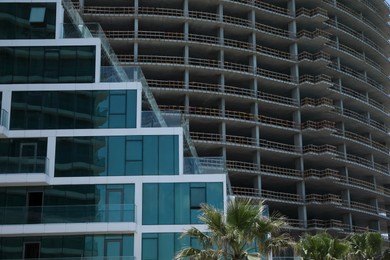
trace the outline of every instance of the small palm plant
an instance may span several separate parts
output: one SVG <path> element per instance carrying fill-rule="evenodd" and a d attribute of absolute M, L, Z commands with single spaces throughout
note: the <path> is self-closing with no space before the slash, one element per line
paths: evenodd
<path fill-rule="evenodd" d="M 211 206 L 203 204 L 201 207 L 202 214 L 200 217 L 201 222 L 207 225 L 208 232 L 203 232 L 198 229 L 193 227 L 183 233 L 182 236 L 188 236 L 196 239 L 200 243 L 200 248 L 190 247 L 182 249 L 176 256 L 176 259 L 182 259 L 187 257 L 196 260 L 215 260 L 219 259 L 234 260 L 245 260 L 254 257 L 259 260 L 261 255 L 266 258 L 270 252 L 280 250 L 285 248 L 292 244 L 292 241 L 288 235 L 280 232 L 282 228 L 288 226 L 285 218 L 279 215 L 274 215 L 268 218 L 264 215 L 265 207 L 262 201 L 256 202 L 249 199 L 236 199 L 230 201 L 227 206 L 226 215 L 221 211 Z"/>
<path fill-rule="evenodd" d="M 383 241 L 381 234 L 373 232 L 366 232 L 364 233 L 353 233 L 347 238 L 351 245 L 352 250 L 351 255 L 353 259 L 360 259 L 369 260 L 373 259 L 381 254 L 381 252 Z"/>
<path fill-rule="evenodd" d="M 349 242 L 343 239 L 334 238 L 326 233 L 320 233 L 315 235 L 311 235 L 307 234 L 302 237 L 297 245 L 299 252 L 300 250 L 301 255 L 304 260 L 332 260 L 345 259 L 348 255 L 350 251 L 350 247 Z"/>

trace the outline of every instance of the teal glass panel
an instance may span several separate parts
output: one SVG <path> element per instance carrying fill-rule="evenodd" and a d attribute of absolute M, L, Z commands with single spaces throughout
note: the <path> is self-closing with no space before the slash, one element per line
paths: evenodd
<path fill-rule="evenodd" d="M 174 142 L 173 143 L 174 136 L 159 136 L 159 144 L 158 148 L 159 154 L 159 174 L 162 175 L 172 175 L 177 174 L 174 172 L 175 164 L 175 158 L 174 158 L 176 155 L 175 151 Z"/>
<path fill-rule="evenodd" d="M 159 184 L 159 195 L 158 199 L 159 203 L 158 210 L 159 223 L 157 223 L 163 225 L 166 224 L 174 224 L 174 211 L 175 207 L 174 200 L 174 184 L 172 183 L 163 183 Z"/>
<path fill-rule="evenodd" d="M 111 95 L 110 98 L 110 114 L 124 114 L 126 110 L 126 96 L 124 95 Z"/>
<path fill-rule="evenodd" d="M 208 183 L 206 184 L 207 190 L 206 188 L 207 196 L 207 204 L 211 205 L 217 208 L 222 210 L 223 208 L 223 184 L 221 183 Z"/>
<path fill-rule="evenodd" d="M 56 3 L 33 3 L 0 3 L 0 17 L 5 17 L 8 19 L 2 19 L 2 29 L 0 32 L 0 39 L 53 39 L 55 35 L 56 7 Z"/>
<path fill-rule="evenodd" d="M 202 223 L 199 219 L 199 217 L 201 213 L 199 209 L 191 209 L 190 212 L 190 220 L 191 218 L 190 223 L 193 224 L 202 224 Z"/>
<path fill-rule="evenodd" d="M 0 56 L 2 59 L 2 64 L 0 67 L 0 83 L 6 83 L 8 84 L 17 83 L 91 83 L 95 81 L 95 46 L 53 46 L 37 47 L 0 47 Z"/>
<path fill-rule="evenodd" d="M 41 242 L 41 252 L 40 257 L 43 258 L 54 258 L 60 255 L 62 255 L 63 251 L 62 243 L 63 245 L 62 237 L 42 237 Z M 51 248 L 50 249 L 52 250 L 45 250 L 47 249 Z"/>
<path fill-rule="evenodd" d="M 146 175 L 157 175 L 158 173 L 159 157 L 158 159 L 159 151 L 157 148 L 156 150 L 158 143 L 158 136 L 144 136 L 143 159 L 144 157 L 143 166 L 143 174 Z"/>
<path fill-rule="evenodd" d="M 134 236 L 132 235 L 124 235 L 123 238 L 123 244 L 122 255 L 125 256 L 134 256 Z"/>
<path fill-rule="evenodd" d="M 2 251 L 1 249 L 0 254 L 0 259 L 23 259 L 23 238 L 17 237 L 6 237 L 8 238 L 2 237 L 4 238 L 0 238 Z"/>
<path fill-rule="evenodd" d="M 177 252 L 182 249 L 190 246 L 191 245 L 189 236 L 181 237 L 181 233 L 174 233 L 174 238 L 175 252 Z"/>
<path fill-rule="evenodd" d="M 11 115 L 12 113 L 10 129 L 14 130 L 33 129 L 75 129 L 119 127 L 125 127 L 126 114 L 110 115 L 107 108 L 110 97 L 110 91 L 42 91 L 36 92 L 30 91 L 28 92 L 12 92 Z M 131 90 L 126 92 L 130 94 L 136 92 Z M 134 117 L 136 113 L 135 110 L 132 112 Z M 33 76 L 37 78 L 42 76 Z M 110 118 L 110 123 L 107 122 Z"/>
<path fill-rule="evenodd" d="M 109 127 L 112 128 L 124 128 L 125 126 L 125 115 L 110 115 L 109 118 Z"/>
<path fill-rule="evenodd" d="M 67 236 L 26 237 L 14 237 L 0 238 L 0 259 L 23 259 L 23 251 L 24 243 L 40 243 L 40 258 L 45 259 L 78 259 L 88 257 L 95 259 L 102 259 L 106 256 L 111 256 L 116 259 L 122 256 L 127 259 L 134 255 L 134 235 L 90 235 L 86 236 L 80 235 L 69 235 Z"/>
<path fill-rule="evenodd" d="M 141 161 L 127 161 L 126 164 L 126 175 L 131 176 L 133 176 L 142 175 L 143 171 L 143 162 Z"/>
<path fill-rule="evenodd" d="M 159 260 L 158 257 L 158 239 L 156 238 L 143 238 L 142 241 L 142 260 Z"/>
<path fill-rule="evenodd" d="M 143 188 L 142 207 L 142 224 L 145 225 L 158 224 L 158 184 L 143 184 Z"/>
<path fill-rule="evenodd" d="M 13 66 L 14 64 L 13 71 L 13 82 L 11 83 L 27 83 L 28 81 L 29 61 L 29 48 L 21 47 L 14 49 L 14 61 Z M 1 73 L 0 76 L 1 78 Z"/>
<path fill-rule="evenodd" d="M 45 18 L 45 16 L 46 8 L 42 7 L 32 7 L 30 13 L 30 17 L 29 19 L 30 23 L 43 23 Z"/>
<path fill-rule="evenodd" d="M 43 82 L 44 80 L 44 75 L 43 75 L 45 70 L 44 66 L 44 62 L 42 62 L 42 57 L 44 57 L 44 53 L 45 53 L 44 47 L 35 47 L 34 49 L 30 50 L 31 54 L 30 56 L 29 67 L 29 71 L 28 76 L 29 74 L 28 82 L 35 83 Z"/>
<path fill-rule="evenodd" d="M 125 169 L 124 170 L 125 154 L 125 138 L 124 136 L 121 136 L 117 137 L 108 137 L 108 172 L 107 172 L 109 176 L 113 176 L 124 175 Z"/>
<path fill-rule="evenodd" d="M 122 249 L 123 245 L 122 244 L 122 240 L 109 239 L 111 240 L 105 240 L 105 256 L 109 258 L 112 257 L 117 257 L 121 255 L 122 253 Z"/>
<path fill-rule="evenodd" d="M 85 240 L 84 236 L 63 236 L 62 239 L 62 243 L 63 251 L 61 255 L 64 257 L 77 257 L 83 254 L 84 250 L 84 240 Z M 56 239 L 61 239 L 61 237 L 60 237 Z M 42 251 L 45 248 L 41 248 Z"/>
<path fill-rule="evenodd" d="M 143 145 L 142 141 L 138 141 L 134 140 L 135 141 L 127 141 L 126 144 L 126 160 L 133 161 L 140 161 L 142 160 L 143 150 L 142 152 Z"/>
<path fill-rule="evenodd" d="M 174 233 L 160 233 L 158 236 L 158 259 L 176 259 L 174 258 L 175 254 L 175 250 L 174 245 L 175 245 L 174 240 Z"/>
<path fill-rule="evenodd" d="M 135 91 L 128 91 L 127 98 L 126 122 L 127 122 L 126 127 L 133 128 L 137 127 L 136 126 L 136 112 L 134 111 L 137 111 L 137 92 Z"/>
<path fill-rule="evenodd" d="M 189 188 L 189 184 L 187 183 L 176 183 L 175 186 L 175 223 L 178 224 L 189 224 L 190 222 L 190 203 Z"/>
<path fill-rule="evenodd" d="M 15 62 L 13 49 L 10 47 L 2 47 L 4 48 L 0 48 L 0 60 L 3 62 L 0 62 L 0 84 L 12 81 L 13 77 L 13 72 L 14 62 Z M 0 33 L 4 31 L 2 27 L 2 30 L 0 30 Z"/>
<path fill-rule="evenodd" d="M 43 62 L 44 62 L 44 74 L 43 72 L 44 78 L 44 82 L 47 83 L 54 83 L 59 82 L 59 68 L 60 66 L 59 61 L 60 55 L 60 51 L 59 47 L 54 47 L 50 48 L 46 47 L 45 50 Z M 25 73 L 28 74 L 28 71 Z"/>
<path fill-rule="evenodd" d="M 45 173 L 47 146 L 47 140 L 44 138 L 12 138 L 8 139 L 0 139 L 0 174 L 5 173 Z"/>
<path fill-rule="evenodd" d="M 206 188 L 204 187 L 191 187 L 190 190 L 190 205 L 191 209 L 200 209 L 201 205 L 201 204 L 206 203 Z"/>

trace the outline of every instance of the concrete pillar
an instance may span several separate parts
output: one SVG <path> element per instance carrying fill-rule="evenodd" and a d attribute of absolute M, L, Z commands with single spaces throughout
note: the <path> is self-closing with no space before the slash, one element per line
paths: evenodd
<path fill-rule="evenodd" d="M 347 190 L 345 190 L 341 191 L 341 197 L 344 205 L 347 205 L 345 206 L 350 207 L 351 203 L 350 204 L 351 199 L 350 196 L 350 192 L 348 188 Z"/>
<path fill-rule="evenodd" d="M 353 231 L 353 227 L 352 214 L 350 213 L 346 213 L 348 214 L 344 214 L 343 217 L 343 223 L 347 225 L 349 227 L 347 231 L 351 232 Z"/>

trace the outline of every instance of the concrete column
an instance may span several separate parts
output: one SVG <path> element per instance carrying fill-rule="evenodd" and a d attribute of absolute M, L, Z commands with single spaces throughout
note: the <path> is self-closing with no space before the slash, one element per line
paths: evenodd
<path fill-rule="evenodd" d="M 348 188 L 347 190 L 345 190 L 341 191 L 341 197 L 344 205 L 348 206 L 349 208 L 351 204 L 350 201 L 350 192 Z"/>
<path fill-rule="evenodd" d="M 381 230 L 380 226 L 380 222 L 377 220 L 373 220 L 369 222 L 369 228 L 377 231 L 380 232 Z"/>
<path fill-rule="evenodd" d="M 337 146 L 337 151 L 341 153 L 343 158 L 346 159 L 347 159 L 347 151 L 346 144 L 344 143 Z"/>
<path fill-rule="evenodd" d="M 300 221 L 302 221 L 304 229 L 305 228 L 307 228 L 307 212 L 306 205 L 303 205 L 298 207 L 298 217 Z M 306 193 L 305 184 L 303 180 L 301 181 L 300 181 L 296 184 L 297 194 L 302 198 L 304 203 L 305 203 L 306 197 Z M 304 165 L 303 158 L 301 157 L 295 160 L 295 168 L 303 173 L 304 169 Z"/>
<path fill-rule="evenodd" d="M 255 189 L 259 190 L 258 191 L 258 195 L 261 196 L 262 192 L 261 193 L 262 189 L 262 179 L 261 175 L 259 175 L 255 177 L 254 181 L 254 185 Z"/>
<path fill-rule="evenodd" d="M 289 0 L 287 4 L 287 7 L 289 11 L 289 15 L 294 16 L 295 18 L 296 12 L 296 7 L 295 0 Z"/>
<path fill-rule="evenodd" d="M 183 12 L 185 17 L 188 17 L 189 11 L 189 9 L 188 0 L 183 0 Z"/>
<path fill-rule="evenodd" d="M 347 231 L 351 232 L 353 231 L 353 229 L 352 214 L 350 213 L 346 213 L 348 214 L 343 215 L 343 223 L 349 226 L 349 230 Z"/>

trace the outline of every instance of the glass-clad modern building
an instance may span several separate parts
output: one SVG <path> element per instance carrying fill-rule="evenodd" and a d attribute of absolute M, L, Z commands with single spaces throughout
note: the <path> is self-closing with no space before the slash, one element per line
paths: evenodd
<path fill-rule="evenodd" d="M 154 112 L 142 112 L 142 104 L 149 101 L 141 96 L 146 87 L 139 68 L 122 68 L 113 63 L 103 39 L 95 37 L 76 13 L 71 13 L 65 8 L 71 1 L 50 0 L 0 1 L 0 105 L 1 109 L 0 126 L 0 259 L 131 259 L 160 260 L 172 259 L 176 251 L 191 244 L 191 240 L 179 238 L 181 232 L 194 225 L 201 229 L 207 228 L 198 221 L 200 205 L 204 202 L 223 210 L 226 198 L 226 176 L 223 160 L 219 158 L 186 157 L 185 138 L 179 114 L 169 115 L 170 121 L 169 125 Z"/>

